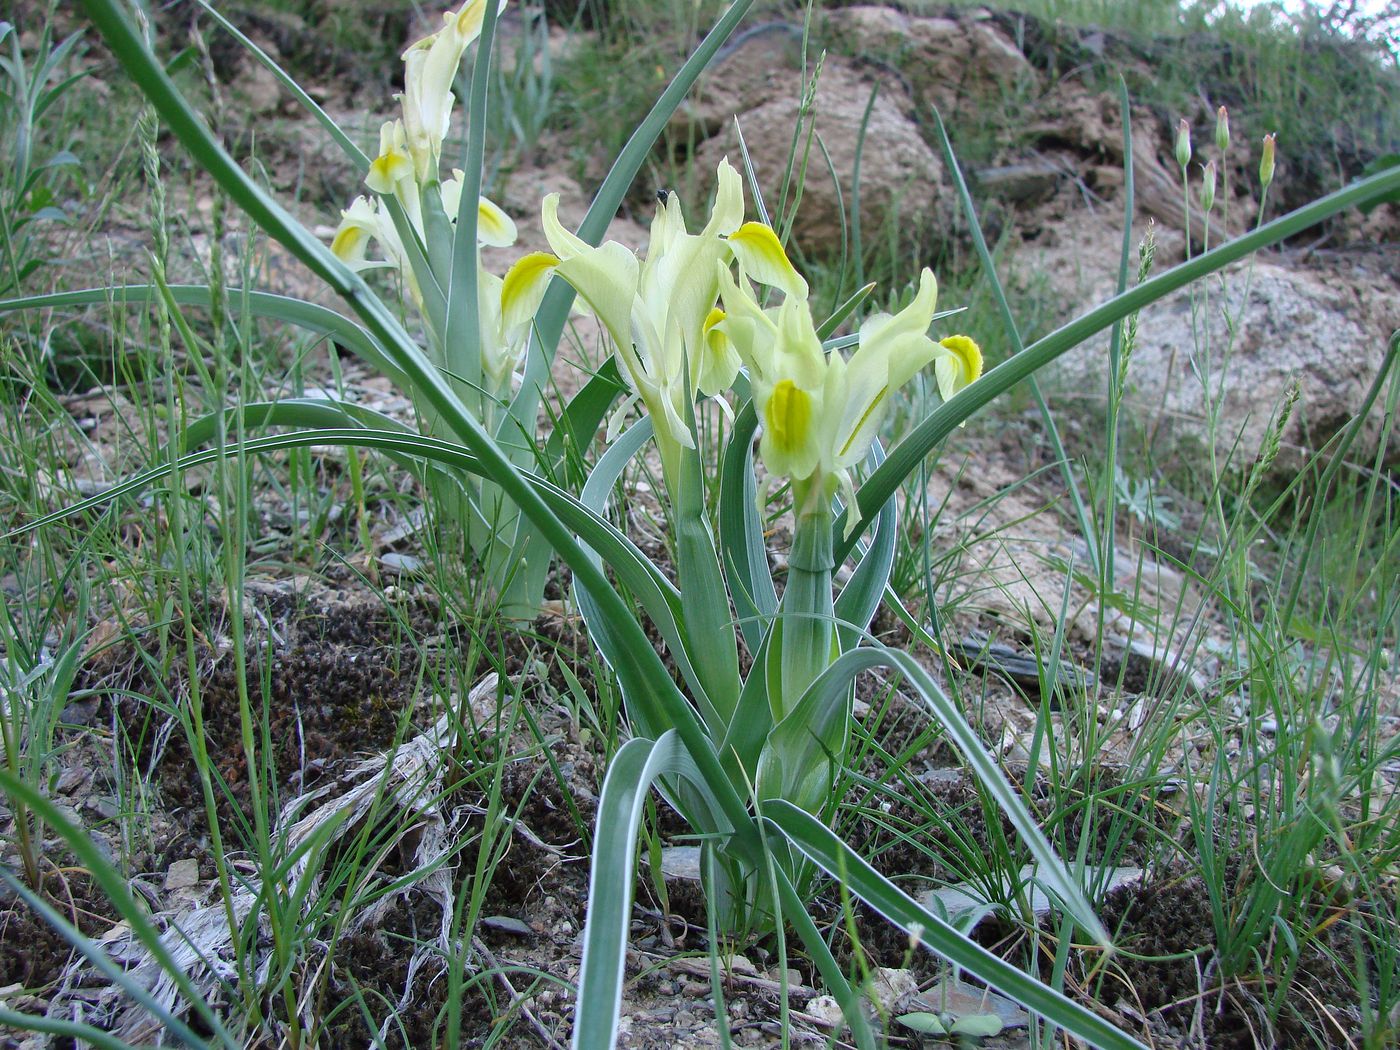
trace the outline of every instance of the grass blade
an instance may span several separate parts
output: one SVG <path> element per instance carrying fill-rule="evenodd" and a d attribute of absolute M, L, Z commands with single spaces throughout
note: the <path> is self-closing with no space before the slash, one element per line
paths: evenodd
<path fill-rule="evenodd" d="M 206 0 L 198 0 L 200 7 L 264 66 L 270 71 L 278 82 L 325 130 L 354 164 L 361 175 L 368 170 L 371 162 L 369 157 L 349 138 L 339 126 L 281 66 Z"/>
<path fill-rule="evenodd" d="M 314 333 L 326 335 L 387 377 L 401 390 L 408 392 L 411 387 L 405 374 L 388 356 L 381 345 L 366 329 L 334 310 L 296 298 L 235 287 L 225 289 L 226 308 L 236 315 L 245 310 L 252 316 L 286 323 Z M 123 286 L 79 290 L 0 301 L 0 313 L 24 310 L 87 306 L 147 306 L 153 296 L 161 294 L 156 285 L 136 284 Z M 166 290 L 177 305 L 209 308 L 213 302 L 213 292 L 208 285 L 168 285 Z"/>
<path fill-rule="evenodd" d="M 167 950 L 159 933 L 150 922 L 146 908 L 137 904 L 128 887 L 126 878 L 111 865 L 88 835 L 64 817 L 44 795 L 0 766 L 0 791 L 20 801 L 43 820 L 46 825 L 56 831 L 129 926 L 135 936 L 170 977 L 193 1010 L 221 1045 L 236 1050 L 240 1045 L 220 1022 Z"/>
<path fill-rule="evenodd" d="M 998 307 L 1013 355 L 1019 355 L 1025 348 L 1023 340 L 981 229 L 976 209 L 940 114 L 934 106 L 933 115 L 946 167 L 952 176 L 954 185 L 964 212 L 980 263 Z M 1074 507 L 1080 534 L 1088 547 L 1090 559 L 1095 568 L 1099 568 L 1100 556 L 1096 543 L 1096 534 L 1053 415 L 1034 375 L 1028 377 L 1028 384 L 1041 416 L 1045 431 Z M 1125 166 L 1128 170 L 1127 183 L 1131 186 L 1132 155 L 1130 150 L 1125 155 Z M 1131 212 L 1124 227 L 1131 230 Z M 1120 282 L 1117 292 L 1122 293 L 1125 283 Z"/>

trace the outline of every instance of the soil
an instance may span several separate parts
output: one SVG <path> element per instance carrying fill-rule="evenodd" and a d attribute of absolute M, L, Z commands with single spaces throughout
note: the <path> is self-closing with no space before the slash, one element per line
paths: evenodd
<path fill-rule="evenodd" d="M 523 757 L 505 764 L 500 787 L 503 812 L 515 815 L 520 828 L 493 864 L 459 1004 L 463 1046 L 480 1046 L 504 1023 L 507 1046 L 548 1046 L 567 1042 L 571 1000 L 554 982 L 575 979 L 587 896 L 587 853 L 568 798 L 590 830 L 601 771 L 596 741 L 584 742 L 563 711 L 545 708 L 539 723 L 569 796 L 536 746 L 514 740 Z M 332 784 L 355 760 L 393 741 L 402 717 L 423 721 L 419 662 L 402 621 L 421 639 L 437 630 L 434 604 L 421 596 L 390 612 L 365 587 L 344 580 L 306 590 L 269 582 L 254 589 L 270 664 L 255 662 L 249 681 L 265 683 L 282 791 L 293 793 Z M 1207 973 L 1216 936 L 1200 883 L 1155 862 L 1178 819 L 1170 805 L 1124 787 L 1122 802 L 1142 815 L 1142 830 L 1112 862 L 1146 866 L 1151 874 L 1108 895 L 1101 912 L 1121 950 L 1108 971 L 1135 991 L 1136 1001 L 1120 1020 L 1143 1019 L 1155 1038 L 1226 1050 L 1261 1045 L 1260 990 L 1223 984 Z M 988 828 L 977 786 L 955 767 L 918 706 L 896 691 L 881 698 L 872 691 L 867 723 L 876 724 L 886 753 L 908 752 L 901 787 L 851 806 L 846 833 L 855 847 L 914 890 L 959 881 L 959 850 L 987 851 L 1010 836 L 1010 826 Z M 323 974 L 327 1046 L 369 1046 L 375 1037 L 359 1009 L 332 1007 L 360 994 L 379 1018 L 393 1005 L 399 1020 L 378 1036 L 390 1047 L 419 1047 L 441 1042 L 450 985 L 435 954 L 419 969 L 413 953 L 436 937 L 441 908 L 426 894 L 410 888 L 368 926 L 329 946 Z M 704 950 L 704 898 L 691 883 L 671 883 L 663 906 L 645 869 L 638 878 L 627 1001 L 631 1024 L 622 1046 L 710 1045 L 714 1021 L 708 979 L 685 959 Z M 155 769 L 154 786 L 172 832 L 162 853 L 145 859 L 153 870 L 194 854 L 204 883 L 214 875 L 199 790 L 183 735 L 177 730 L 159 751 L 141 754 Z M 220 802 L 219 816 L 230 836 L 248 815 L 231 660 L 211 658 L 202 662 L 207 742 L 231 795 Z M 3 982 L 41 990 L 58 979 L 70 957 L 66 942 L 13 901 L 0 925 Z M 772 943 L 759 943 L 748 954 L 760 964 L 758 982 L 726 988 L 727 1008 L 740 1045 L 769 1044 L 777 1027 L 778 1008 Z M 908 968 L 923 987 L 941 976 L 931 955 L 909 955 L 907 936 L 858 907 L 854 942 L 869 965 Z M 575 626 L 556 617 L 535 625 L 560 684 L 564 664 L 583 675 L 589 668 L 569 656 Z M 1347 1001 L 1345 977 L 1318 951 L 1298 981 L 1322 1002 Z M 101 934 L 113 918 L 81 874 L 66 883 L 85 933 Z M 842 928 L 840 900 L 827 885 L 814 902 L 814 915 L 835 927 L 838 958 L 853 965 L 857 949 Z M 455 893 L 466 893 L 475 867 L 479 821 L 468 823 L 451 884 Z M 976 934 L 986 947 L 1024 951 L 1022 937 L 1011 925 L 988 919 Z M 798 1014 L 814 993 L 815 974 L 796 956 Z M 144 672 L 134 651 L 125 675 L 105 661 L 101 680 L 130 683 Z M 461 787 L 460 805 L 484 806 L 487 785 L 472 780 Z M 542 650 L 519 646 L 506 660 L 518 671 L 537 662 Z M 111 699 L 122 719 L 131 725 L 143 716 L 136 701 Z M 661 834 L 679 836 L 685 829 L 662 805 Z M 406 865 L 391 854 L 382 876 L 405 875 Z M 1096 770 L 1098 791 L 1112 785 L 1113 769 Z M 921 814 L 931 803 L 941 822 L 931 826 Z M 1041 809 L 1052 833 L 1064 818 Z M 1072 818 L 1063 833 L 1073 843 L 1080 832 Z M 905 800 L 915 788 L 924 796 L 920 809 Z M 1032 796 L 1042 803 L 1050 796 L 1042 781 Z M 867 776 L 888 773 L 869 758 Z"/>
<path fill-rule="evenodd" d="M 0 989 L 42 989 L 57 980 L 77 952 L 63 935 L 36 912 L 10 887 L 0 885 Z M 70 866 L 50 869 L 44 879 L 43 894 L 47 902 L 84 935 L 95 938 L 107 931 L 116 920 L 116 912 L 105 894 L 88 875 Z"/>

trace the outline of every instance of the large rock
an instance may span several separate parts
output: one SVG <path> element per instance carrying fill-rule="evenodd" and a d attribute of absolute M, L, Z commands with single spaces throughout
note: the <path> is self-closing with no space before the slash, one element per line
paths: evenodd
<path fill-rule="evenodd" d="M 1357 414 L 1382 360 L 1390 334 L 1400 323 L 1400 252 L 1392 245 L 1368 251 L 1316 256 L 1305 264 L 1274 254 L 1234 267 L 1223 280 L 1212 279 L 1175 294 L 1144 312 L 1128 371 L 1126 402 L 1137 424 L 1164 449 L 1183 441 L 1200 446 L 1210 439 L 1209 402 L 1219 396 L 1216 449 L 1222 457 L 1234 449 L 1233 467 L 1246 470 L 1263 445 L 1272 419 L 1292 382 L 1299 382 L 1299 399 L 1286 428 L 1276 470 L 1296 468 L 1305 454 L 1321 447 Z M 1069 237 L 1039 256 L 1038 270 L 1065 300 L 1091 306 L 1112 296 L 1113 282 L 1103 270 L 1083 269 L 1085 260 L 1111 261 L 1116 233 L 1103 226 L 1097 239 Z M 1107 335 L 1103 335 L 1068 354 L 1053 369 L 1067 387 L 1098 401 L 1107 395 Z M 1379 404 L 1351 455 L 1364 459 L 1374 454 L 1380 434 Z"/>
<path fill-rule="evenodd" d="M 859 183 L 860 217 L 863 237 L 868 245 L 891 222 L 909 231 L 930 225 L 940 213 L 942 164 L 921 136 L 913 117 L 909 94 L 897 81 L 862 69 L 852 60 L 829 55 L 823 65 L 812 110 L 816 130 L 838 180 L 834 183 L 821 148 L 814 140 L 806 162 L 806 175 L 794 237 L 804 251 L 829 254 L 841 249 L 843 208 L 849 222 L 854 197 L 856 158 L 860 152 Z M 749 37 L 714 70 L 691 112 L 701 128 L 714 132 L 695 152 L 697 175 L 710 180 L 720 159 L 726 156 L 737 165 L 742 164 L 738 137 L 732 117 L 736 117 L 769 206 L 777 204 L 789 153 L 802 108 L 800 74 L 790 64 L 787 38 L 775 32 Z M 805 136 L 799 140 L 796 167 L 802 164 Z"/>
<path fill-rule="evenodd" d="M 895 66 L 908 81 L 914 96 L 921 105 L 935 105 L 947 113 L 966 103 L 973 104 L 992 98 L 1000 98 L 1019 87 L 1032 87 L 1039 78 L 1023 52 L 991 19 L 990 13 L 983 10 L 964 11 L 949 17 L 920 16 L 879 5 L 857 5 L 828 11 L 823 23 L 823 39 L 832 50 L 863 56 Z"/>

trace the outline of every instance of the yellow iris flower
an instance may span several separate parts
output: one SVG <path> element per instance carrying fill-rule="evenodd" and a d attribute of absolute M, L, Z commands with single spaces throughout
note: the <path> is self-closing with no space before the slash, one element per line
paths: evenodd
<path fill-rule="evenodd" d="M 421 293 L 408 256 L 382 200 L 360 196 L 342 214 L 342 220 L 332 243 L 332 252 L 353 269 L 358 270 L 388 265 L 398 269 L 413 301 L 422 309 Z M 502 279 L 478 267 L 478 290 L 482 367 L 488 380 L 487 388 L 494 393 L 502 392 L 524 355 L 528 342 L 528 323 L 507 324 L 501 309 L 503 288 Z M 505 247 L 514 243 L 518 234 L 514 222 L 498 206 L 483 196 L 478 201 L 477 246 Z M 417 235 L 422 239 L 424 231 L 414 180 L 399 181 L 397 196 L 401 200 Z M 454 171 L 453 177 L 441 183 L 443 210 L 454 224 L 459 212 L 463 178 L 462 172 Z M 378 261 L 369 257 L 369 248 L 376 242 L 386 258 Z"/>
<path fill-rule="evenodd" d="M 414 43 L 402 55 L 405 65 L 405 90 L 400 96 L 407 149 L 412 157 L 418 182 L 425 183 L 437 178 L 442 143 L 449 132 L 451 112 L 455 101 L 451 88 L 466 48 L 480 35 L 488 0 L 468 0 L 459 11 L 443 13 L 444 28 Z M 499 0 L 498 13 L 506 7 L 506 0 Z"/>
<path fill-rule="evenodd" d="M 864 459 L 887 414 L 891 395 L 931 362 L 935 362 L 940 390 L 945 399 L 981 375 L 981 355 L 973 340 L 961 335 L 937 343 L 926 334 L 936 309 L 937 285 L 932 272 L 924 269 L 914 302 L 895 315 L 875 314 L 861 325 L 858 348 L 850 358 L 822 350 L 806 299 L 789 297 L 775 310 L 762 310 L 748 291 L 722 269 L 717 271 L 726 317 L 719 325 L 748 369 L 762 430 L 759 452 L 770 476 L 792 478 L 798 516 L 826 513 L 826 502 L 838 490 L 849 507 L 854 503 L 853 468 Z M 856 525 L 856 516 L 848 518 L 847 535 Z"/>
<path fill-rule="evenodd" d="M 760 223 L 743 223 L 744 199 L 739 173 L 725 160 L 719 164 L 716 199 L 707 225 L 697 234 L 688 233 L 677 196 L 666 194 L 652 223 L 647 251 L 643 260 L 615 241 L 594 248 L 564 228 L 558 218 L 558 195 L 550 194 L 542 206 L 543 227 L 553 253 L 533 253 L 522 258 L 505 277 L 503 312 L 509 323 L 531 317 L 551 276 L 556 274 L 571 284 L 609 333 L 634 400 L 640 399 L 651 414 L 664 461 L 680 447 L 694 448 L 694 439 L 686 422 L 686 393 L 714 396 L 731 386 L 741 362 L 719 331 L 717 272 L 736 260 L 745 277 L 780 288 L 788 298 L 805 298 L 808 286 L 792 266 L 773 231 Z"/>

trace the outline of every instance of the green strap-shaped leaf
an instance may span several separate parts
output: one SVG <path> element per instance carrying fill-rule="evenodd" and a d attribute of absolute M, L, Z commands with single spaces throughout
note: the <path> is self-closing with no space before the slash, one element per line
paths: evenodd
<path fill-rule="evenodd" d="M 303 428 L 330 428 L 358 426 L 413 434 L 417 433 L 399 420 L 361 405 L 332 398 L 303 397 L 271 401 L 251 402 L 219 412 L 207 414 L 191 423 L 179 436 L 180 449 L 196 448 L 215 438 L 222 422 L 225 431 L 236 422 L 249 429 L 284 426 Z"/>
<path fill-rule="evenodd" d="M 482 373 L 478 288 L 479 251 L 477 242 L 479 212 L 477 203 L 481 194 L 486 132 L 486 111 L 489 92 L 492 53 L 499 8 L 496 3 L 486 2 L 475 52 L 468 101 L 466 154 L 463 160 L 463 179 L 455 232 L 444 240 L 451 245 L 450 262 L 446 283 L 447 301 L 445 325 L 442 329 L 447 367 L 456 373 L 467 376 L 470 383 L 479 384 Z"/>
<path fill-rule="evenodd" d="M 546 470 L 552 471 L 563 462 L 571 446 L 580 452 L 589 447 L 610 410 L 627 388 L 619 372 L 615 357 L 610 356 L 584 386 L 577 392 L 557 419 L 545 444 Z"/>
<path fill-rule="evenodd" d="M 741 691 L 738 705 L 720 747 L 721 760 L 733 784 L 750 784 L 754 782 L 761 750 L 773 726 L 773 716 L 769 701 L 769 684 L 764 670 L 769 664 L 768 654 L 775 638 L 780 636 L 780 622 L 774 617 L 756 649 L 750 672 Z"/>
<path fill-rule="evenodd" d="M 313 333 L 327 335 L 406 392 L 412 392 L 407 378 L 366 329 L 334 310 L 296 298 L 234 287 L 227 289 L 228 307 L 235 314 L 246 308 L 252 316 L 283 322 Z M 160 292 L 154 284 L 129 285 L 81 290 L 0 301 L 0 313 L 28 310 L 100 305 L 145 306 Z M 176 304 L 208 308 L 212 301 L 212 293 L 208 285 L 169 285 L 168 291 Z"/>
<path fill-rule="evenodd" d="M 648 592 L 635 592 L 661 634 L 697 704 L 707 728 L 715 725 L 715 713 L 693 664 L 684 629 L 681 597 L 650 561 L 638 553 L 638 557 L 656 577 L 656 588 L 665 598 L 664 602 L 649 599 Z M 651 417 L 643 417 L 610 446 L 595 466 L 580 496 L 580 502 L 601 520 L 605 520 L 606 504 L 618 479 L 628 463 L 652 436 Z M 580 610 L 601 653 L 610 665 L 621 655 L 616 647 L 627 644 L 586 586 L 578 587 Z M 624 691 L 635 732 L 656 738 L 673 726 L 666 711 Z"/>
<path fill-rule="evenodd" d="M 764 803 L 763 815 L 773 829 L 852 893 L 914 937 L 916 933 L 920 944 L 942 958 L 997 989 L 1070 1034 L 1101 1050 L 1147 1050 L 1143 1045 L 1096 1014 L 996 956 L 928 910 L 878 872 L 817 819 L 782 799 Z"/>
<path fill-rule="evenodd" d="M 778 601 L 767 556 L 763 525 L 757 506 L 753 467 L 753 438 L 759 422 L 752 401 L 747 399 L 736 415 L 723 456 L 720 472 L 719 531 L 720 550 L 741 631 L 750 652 L 758 652 L 768 624 L 777 614 Z"/>
<path fill-rule="evenodd" d="M 707 509 L 703 466 L 697 449 L 681 449 L 679 478 L 674 479 L 675 490 L 670 493 L 676 565 L 684 623 L 683 637 L 702 686 L 706 704 L 713 710 L 713 718 L 705 718 L 714 739 L 720 739 L 738 703 L 741 685 L 737 643 L 723 569 Z M 690 425 L 694 433 L 693 413 Z"/>
<path fill-rule="evenodd" d="M 701 790 L 705 785 L 673 730 L 654 740 L 636 737 L 622 746 L 611 761 L 599 799 L 572 1045 L 577 1050 L 598 1050 L 614 1046 L 621 1001 L 635 871 L 636 839 L 647 793 L 660 777 L 682 777 Z"/>
<path fill-rule="evenodd" d="M 923 700 L 989 794 L 1020 835 L 1036 863 L 1038 879 L 1059 898 L 1066 912 L 1099 943 L 1108 943 L 1108 935 L 1083 892 L 1065 868 L 1025 803 L 987 751 L 957 706 L 947 696 L 926 670 L 908 653 L 876 643 L 845 652 L 814 682 L 797 706 L 804 709 L 811 698 L 810 717 L 817 717 L 862 671 L 877 667 L 886 667 L 900 672 Z M 800 725 L 793 722 L 789 746 L 795 753 L 801 746 Z M 789 732 L 788 727 L 781 726 L 774 730 Z M 820 747 L 815 741 L 809 747 Z"/>
<path fill-rule="evenodd" d="M 795 929 L 828 990 L 838 1002 L 860 1050 L 875 1050 L 876 1040 L 859 995 L 851 986 L 807 910 L 808 904 L 797 892 L 783 870 L 774 865 L 771 869 L 777 886 L 784 917 Z"/>
<path fill-rule="evenodd" d="M 836 599 L 834 607 L 840 649 L 844 651 L 858 644 L 857 632 L 866 630 L 878 609 L 888 584 L 895 557 L 898 513 L 896 503 L 892 499 L 881 509 L 877 519 L 875 533 L 870 543 L 863 547 L 857 545 L 858 563 Z M 877 440 L 870 449 L 868 460 L 871 469 L 877 469 L 884 459 L 884 449 Z"/>
<path fill-rule="evenodd" d="M 1338 213 L 1400 190 L 1400 169 L 1392 169 L 1351 184 L 1204 253 L 1134 287 L 1072 321 L 1015 354 L 935 410 L 890 452 L 885 462 L 860 488 L 857 501 L 863 529 L 935 446 L 977 410 L 1085 340 L 1182 287 L 1252 253 L 1286 239 Z M 854 542 L 842 539 L 845 518 L 834 523 L 837 560 L 844 559 Z"/>

